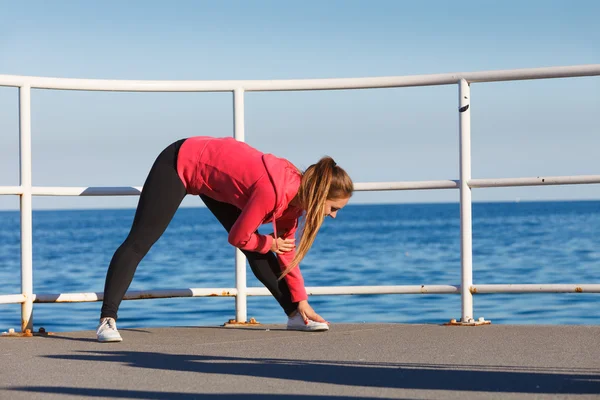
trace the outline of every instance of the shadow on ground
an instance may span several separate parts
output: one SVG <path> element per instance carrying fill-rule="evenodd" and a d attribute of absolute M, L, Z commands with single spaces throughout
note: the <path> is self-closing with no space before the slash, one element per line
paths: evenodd
<path fill-rule="evenodd" d="M 546 368 L 503 366 L 452 365 L 448 364 L 347 362 L 264 358 L 255 358 L 170 354 L 151 352 L 113 351 L 83 351 L 78 354 L 45 356 L 52 359 L 93 361 L 99 363 L 116 363 L 137 368 L 225 375 L 283 379 L 294 381 L 363 387 L 380 388 L 518 393 L 563 394 L 600 394 L 600 370 L 585 368 Z M 158 392 L 116 391 L 111 394 L 109 389 L 83 389 L 59 387 L 14 387 L 10 390 L 52 393 L 79 394 L 110 397 L 136 397 L 136 392 L 145 398 L 162 398 L 166 394 Z M 172 398 L 193 398 L 188 394 L 171 392 Z M 328 396 L 323 398 L 336 399 Z"/>
<path fill-rule="evenodd" d="M 159 392 L 109 389 L 83 388 L 53 387 L 25 387 L 23 388 L 14 388 L 10 389 L 36 393 L 55 394 L 71 395 L 81 397 L 94 397 L 117 398 L 140 399 L 190 400 L 194 399 L 211 400 L 241 399 L 248 400 L 259 400 L 263 399 L 270 400 L 280 399 L 287 400 L 301 400 L 305 399 L 324 400 L 356 400 L 358 397 L 340 396 L 292 395 L 270 394 L 201 394 L 169 392 Z M 387 399 L 380 397 L 360 397 L 360 400 Z"/>

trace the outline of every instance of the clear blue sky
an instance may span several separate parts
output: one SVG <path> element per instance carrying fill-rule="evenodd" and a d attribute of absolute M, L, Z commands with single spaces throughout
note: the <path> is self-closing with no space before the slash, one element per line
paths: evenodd
<path fill-rule="evenodd" d="M 0 1 L 0 74 L 83 78 L 187 80 L 313 78 L 405 75 L 600 63 L 600 1 L 374 1 L 159 1 Z M 253 146 L 289 159 L 302 169 L 328 153 L 358 181 L 458 179 L 458 140 L 457 87 L 439 87 L 322 92 L 248 93 L 246 97 L 246 140 Z M 113 93 L 34 90 L 32 95 L 33 183 L 37 186 L 141 186 L 150 166 L 159 151 L 174 140 L 191 135 L 232 136 L 232 96 L 228 93 Z M 600 77 L 472 85 L 473 178 L 585 174 L 600 174 Z M 15 88 L 0 87 L 0 185 L 18 185 L 18 96 Z M 474 189 L 475 201 L 559 199 L 600 199 L 600 185 L 531 188 Z M 446 202 L 458 200 L 458 190 L 357 193 L 354 203 Z M 63 198 L 34 198 L 34 208 L 79 208 L 134 207 L 138 198 Z M 0 209 L 18 209 L 18 196 L 0 196 Z M 201 200 L 189 197 L 184 206 L 199 206 Z"/>

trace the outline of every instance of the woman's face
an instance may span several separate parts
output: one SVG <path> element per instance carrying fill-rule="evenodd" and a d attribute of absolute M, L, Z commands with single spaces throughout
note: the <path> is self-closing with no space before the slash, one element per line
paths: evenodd
<path fill-rule="evenodd" d="M 350 198 L 346 198 L 342 199 L 330 199 L 326 200 L 324 208 L 324 211 L 325 217 L 329 216 L 332 218 L 336 218 L 337 212 L 344 207 L 348 203 L 349 199 Z"/>

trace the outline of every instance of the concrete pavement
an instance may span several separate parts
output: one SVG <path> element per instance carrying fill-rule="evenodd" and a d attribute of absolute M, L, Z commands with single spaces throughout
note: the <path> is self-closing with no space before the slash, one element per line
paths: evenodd
<path fill-rule="evenodd" d="M 0 358 L 2 365 L 0 376 L 0 399 L 66 399 L 70 398 L 165 399 L 365 399 L 369 398 L 410 399 L 546 399 L 555 398 L 600 399 L 600 326 L 525 326 L 494 325 L 478 327 L 453 327 L 433 325 L 367 324 L 341 324 L 324 333 L 289 332 L 281 324 L 252 327 L 188 327 L 121 330 L 124 342 L 104 344 L 96 343 L 94 331 L 61 333 L 45 337 L 21 338 L 0 338 Z"/>

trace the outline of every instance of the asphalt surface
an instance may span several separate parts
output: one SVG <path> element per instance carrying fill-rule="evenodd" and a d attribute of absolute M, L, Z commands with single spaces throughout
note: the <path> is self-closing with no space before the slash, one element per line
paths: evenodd
<path fill-rule="evenodd" d="M 534 326 L 494 325 L 475 327 L 453 327 L 432 325 L 366 324 L 340 324 L 323 333 L 292 332 L 275 325 L 252 327 L 188 327 L 121 330 L 124 342 L 104 344 L 95 342 L 95 331 L 59 333 L 45 337 L 21 338 L 0 337 L 0 399 L 67 399 L 71 398 L 142 399 L 327 399 L 331 400 L 379 398 L 398 399 L 548 399 L 552 398 L 600 399 L 600 326 Z"/>

